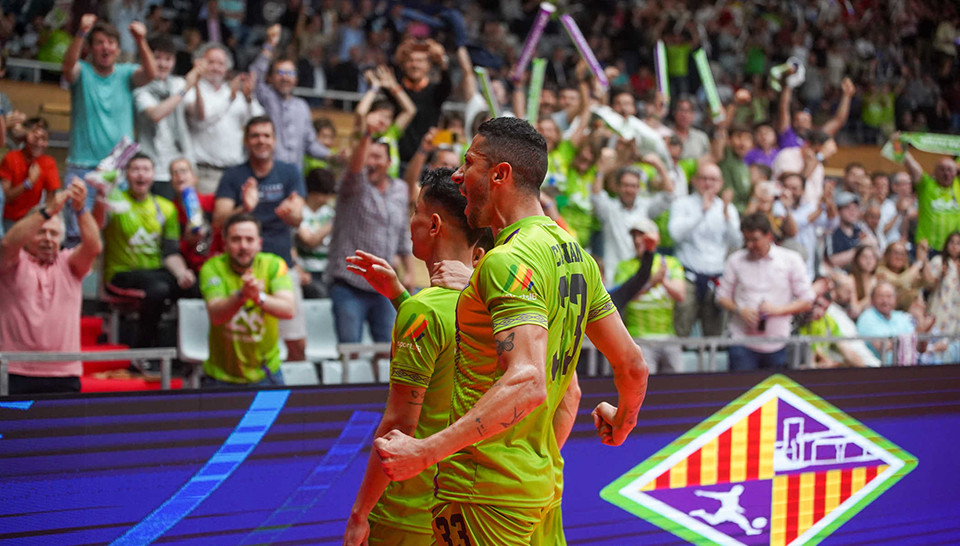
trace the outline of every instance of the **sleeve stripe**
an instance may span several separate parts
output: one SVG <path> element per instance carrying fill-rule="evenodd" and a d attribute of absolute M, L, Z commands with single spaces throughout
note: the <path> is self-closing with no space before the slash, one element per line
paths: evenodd
<path fill-rule="evenodd" d="M 547 317 L 540 313 L 522 313 L 520 314 L 500 319 L 493 320 L 493 331 L 496 332 L 513 326 L 522 323 L 530 323 L 542 326 L 546 329 L 548 326 Z"/>
<path fill-rule="evenodd" d="M 391 380 L 397 380 L 404 383 L 410 383 L 424 387 L 428 387 L 430 382 L 430 377 L 425 375 L 401 368 L 391 368 Z"/>
<path fill-rule="evenodd" d="M 614 303 L 610 300 L 609 300 L 599 308 L 591 309 L 588 315 L 587 321 L 590 322 L 607 315 L 612 311 L 616 309 Z"/>

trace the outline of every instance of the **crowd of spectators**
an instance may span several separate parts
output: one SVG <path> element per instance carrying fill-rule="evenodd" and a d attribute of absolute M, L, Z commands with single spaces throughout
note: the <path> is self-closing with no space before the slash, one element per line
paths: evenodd
<path fill-rule="evenodd" d="M 538 47 L 548 64 L 535 125 L 548 142 L 549 166 L 541 197 L 544 210 L 596 257 L 611 290 L 636 273 L 647 254 L 655 253 L 649 280 L 628 304 L 627 326 L 635 337 L 717 335 L 782 337 L 789 334 L 900 336 L 898 361 L 956 362 L 960 357 L 960 314 L 960 183 L 954 158 L 942 158 L 930 174 L 908 153 L 894 173 L 849 163 L 841 176 L 830 177 L 823 163 L 852 143 L 880 144 L 904 131 L 960 132 L 960 83 L 957 50 L 960 10 L 951 2 L 864 2 L 747 3 L 601 3 L 588 10 L 575 3 L 561 8 L 575 16 L 612 85 L 601 87 L 558 25 L 550 23 Z M 406 286 L 421 284 L 411 252 L 407 217 L 424 168 L 457 167 L 476 126 L 496 108 L 504 115 L 526 116 L 528 80 L 507 77 L 539 5 L 535 2 L 421 4 L 375 2 L 118 0 L 103 2 L 1 4 L 0 44 L 11 56 L 60 61 L 71 96 L 70 141 L 63 179 L 47 154 L 48 126 L 42 118 L 28 118 L 1 96 L 8 152 L 0 165 L 5 227 L 12 228 L 42 202 L 43 217 L 64 210 L 64 248 L 84 242 L 84 211 L 91 211 L 105 238 L 102 280 L 115 295 L 142 298 L 137 346 L 156 344 L 156 324 L 174 298 L 199 292 L 208 297 L 212 318 L 273 299 L 237 276 L 237 295 L 199 286 L 205 260 L 231 249 L 221 232 L 240 213 L 256 226 L 255 251 L 276 254 L 284 264 L 259 283 L 283 291 L 281 310 L 270 314 L 292 360 L 302 359 L 306 334 L 298 303 L 305 296 L 331 297 L 339 340 L 359 342 L 365 321 L 376 341 L 387 340 L 392 305 L 346 271 L 345 258 L 361 247 L 394 262 Z M 815 366 L 875 365 L 894 352 L 881 343 L 842 342 L 815 345 L 807 361 Z M 116 186 L 90 175 L 123 137 L 134 139 L 141 148 Z M 760 343 L 729 350 L 738 367 L 785 366 L 782 344 Z M 691 54 L 702 46 L 711 60 L 724 112 L 712 116 Z M 322 95 L 328 89 L 358 92 L 351 132 L 314 111 L 342 104 Z M 665 41 L 671 98 L 660 94 L 652 67 L 655 41 Z M 56 191 L 86 179 L 85 206 L 62 207 Z M 667 351 L 658 360 L 661 371 L 679 370 L 678 354 Z M 489 101 L 473 72 L 482 65 L 491 77 Z M 221 381 L 263 380 L 263 373 L 219 375 Z M 915 333 L 942 333 L 942 341 L 916 341 Z M 290 280 L 294 313 L 290 317 L 284 275 Z M 805 81 L 794 89 L 789 79 L 802 70 Z"/>

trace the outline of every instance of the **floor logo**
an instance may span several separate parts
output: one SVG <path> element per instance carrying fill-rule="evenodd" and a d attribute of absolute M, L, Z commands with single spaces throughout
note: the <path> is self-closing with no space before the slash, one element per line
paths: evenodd
<path fill-rule="evenodd" d="M 783 375 L 774 375 L 605 488 L 600 494 L 604 499 L 696 544 L 793 545 L 818 543 L 913 469 L 918 462 L 913 457 Z"/>

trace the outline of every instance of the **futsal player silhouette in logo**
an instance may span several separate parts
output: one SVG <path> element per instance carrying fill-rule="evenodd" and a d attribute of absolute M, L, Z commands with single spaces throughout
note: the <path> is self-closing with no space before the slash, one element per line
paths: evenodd
<path fill-rule="evenodd" d="M 744 516 L 745 510 L 740 504 L 739 500 L 744 490 L 744 486 L 737 484 L 728 492 L 696 490 L 694 495 L 714 499 L 720 502 L 720 506 L 715 513 L 711 514 L 703 509 L 697 509 L 688 513 L 693 517 L 699 517 L 712 526 L 716 526 L 725 523 L 733 523 L 739 526 L 748 535 L 756 535 L 761 533 L 767 522 L 766 518 L 760 517 L 754 519 L 753 524 Z"/>

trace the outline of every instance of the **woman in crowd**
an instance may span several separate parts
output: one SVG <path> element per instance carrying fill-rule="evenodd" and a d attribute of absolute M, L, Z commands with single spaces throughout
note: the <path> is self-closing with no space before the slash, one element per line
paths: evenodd
<path fill-rule="evenodd" d="M 960 232 L 954 231 L 947 238 L 940 255 L 933 258 L 924 269 L 923 276 L 930 292 L 929 303 L 929 312 L 935 319 L 935 325 L 940 332 L 950 334 L 960 331 Z"/>
<path fill-rule="evenodd" d="M 909 311 L 910 306 L 920 297 L 923 280 L 922 272 L 928 260 L 927 244 L 923 240 L 918 247 L 918 260 L 910 264 L 906 242 L 899 240 L 891 243 L 885 250 L 881 264 L 877 269 L 877 279 L 889 282 L 894 285 L 897 291 L 897 304 L 896 309 L 902 311 Z"/>
<path fill-rule="evenodd" d="M 861 312 L 871 306 L 871 294 L 877 282 L 877 270 L 879 261 L 876 249 L 870 245 L 861 245 L 855 252 L 850 268 L 850 272 L 854 282 L 854 292 L 850 308 L 851 319 L 859 316 Z"/>

